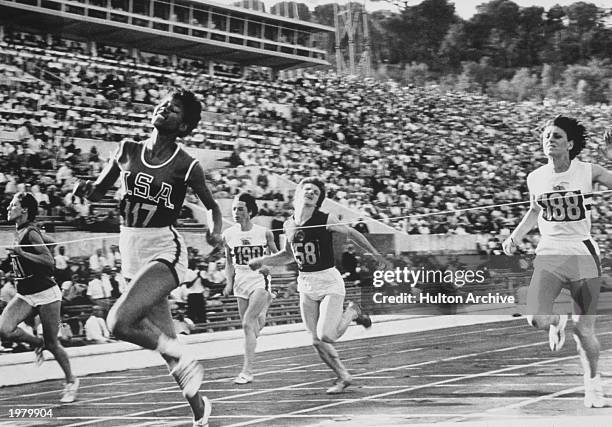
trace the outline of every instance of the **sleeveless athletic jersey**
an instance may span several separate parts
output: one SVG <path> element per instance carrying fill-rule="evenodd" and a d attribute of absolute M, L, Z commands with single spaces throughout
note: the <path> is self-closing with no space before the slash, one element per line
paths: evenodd
<path fill-rule="evenodd" d="M 125 140 L 120 146 L 115 156 L 115 160 L 121 169 L 120 180 L 121 184 L 120 193 L 121 197 L 120 210 L 123 226 L 140 228 L 149 227 L 165 227 L 174 224 L 178 217 L 183 204 L 187 188 L 187 181 L 193 168 L 197 161 L 178 146 L 169 160 L 159 165 L 151 165 L 146 162 L 144 156 L 145 144 Z"/>
<path fill-rule="evenodd" d="M 544 165 L 529 174 L 527 181 L 530 193 L 535 199 L 537 204 L 542 208 L 538 218 L 538 224 L 540 232 L 543 238 L 549 238 L 565 240 L 585 240 L 590 238 L 592 193 L 592 164 L 573 159 L 569 169 L 562 173 L 555 173 L 551 164 Z"/>
<path fill-rule="evenodd" d="M 29 295 L 44 291 L 56 285 L 55 281 L 51 277 L 53 273 L 53 267 L 36 263 L 24 257 L 14 254 L 10 255 L 13 272 L 16 280 L 17 292 L 23 295 Z M 29 237 L 31 232 L 40 234 L 40 232 L 34 225 L 28 225 L 18 231 L 15 243 L 17 245 L 30 245 L 32 242 Z M 33 253 L 37 253 L 34 247 L 26 247 L 23 248 L 24 252 Z"/>
<path fill-rule="evenodd" d="M 253 224 L 252 230 L 242 231 L 239 224 L 235 225 L 225 230 L 223 236 L 230 249 L 231 256 L 235 271 L 234 287 L 239 287 L 263 280 L 262 274 L 249 268 L 248 264 L 251 259 L 268 254 L 269 250 L 266 237 L 266 229 L 261 226 Z"/>
<path fill-rule="evenodd" d="M 284 225 L 287 238 L 287 242 L 291 245 L 299 271 L 310 272 L 326 270 L 335 266 L 333 251 L 332 233 L 327 230 L 327 224 L 328 214 L 316 210 L 313 215 L 305 224 L 298 226 L 293 217 L 287 220 Z"/>

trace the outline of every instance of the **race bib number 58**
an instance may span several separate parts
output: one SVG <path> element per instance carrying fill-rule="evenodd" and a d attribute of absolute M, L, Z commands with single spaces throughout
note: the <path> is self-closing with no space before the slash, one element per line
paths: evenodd
<path fill-rule="evenodd" d="M 292 245 L 293 252 L 295 256 L 296 262 L 301 265 L 317 265 L 319 258 L 319 254 L 318 245 L 311 241 L 309 242 L 293 242 Z"/>

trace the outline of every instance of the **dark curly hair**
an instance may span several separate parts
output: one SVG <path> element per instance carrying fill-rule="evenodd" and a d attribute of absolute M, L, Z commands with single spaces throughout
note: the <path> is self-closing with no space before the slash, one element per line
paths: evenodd
<path fill-rule="evenodd" d="M 202 105 L 193 92 L 183 89 L 177 89 L 170 94 L 171 98 L 178 100 L 182 103 L 183 109 L 183 122 L 188 125 L 188 129 L 186 131 L 179 133 L 179 137 L 184 137 L 190 134 L 197 126 L 201 118 Z"/>
<path fill-rule="evenodd" d="M 23 209 L 27 209 L 28 213 L 27 217 L 28 221 L 33 221 L 36 217 L 38 213 L 38 202 L 32 193 L 26 192 L 17 192 L 14 197 L 18 200 L 20 204 Z"/>
<path fill-rule="evenodd" d="M 573 145 L 569 152 L 570 159 L 572 160 L 586 147 L 586 128 L 581 124 L 576 119 L 561 115 L 558 115 L 547 123 L 547 126 L 555 126 L 563 129 L 566 133 L 568 141 L 573 141 Z"/>
<path fill-rule="evenodd" d="M 249 211 L 250 218 L 256 217 L 259 211 L 256 201 L 256 200 L 251 194 L 243 192 L 239 194 L 234 198 L 239 201 L 245 202 L 248 213 Z"/>

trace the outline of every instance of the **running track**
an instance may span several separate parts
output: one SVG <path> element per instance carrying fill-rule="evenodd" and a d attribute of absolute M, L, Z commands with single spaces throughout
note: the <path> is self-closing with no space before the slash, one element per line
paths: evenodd
<path fill-rule="evenodd" d="M 612 426 L 612 408 L 587 409 L 582 406 L 582 376 L 573 341 L 569 334 L 564 350 L 554 354 L 548 350 L 546 333 L 528 328 L 524 319 L 513 321 L 438 330 L 345 342 L 337 344 L 341 355 L 354 376 L 354 385 L 341 395 L 329 396 L 323 392 L 331 383 L 330 371 L 319 360 L 311 347 L 267 352 L 258 354 L 255 383 L 237 387 L 230 381 L 241 367 L 241 357 L 203 361 L 207 376 L 200 389 L 214 402 L 210 426 L 395 426 L 426 423 L 487 421 L 486 425 L 526 426 L 526 422 L 553 420 L 569 416 L 580 416 L 580 424 L 595 427 L 604 415 Z M 59 380 L 0 389 L 0 425 L 101 426 L 191 426 L 190 412 L 164 366 L 144 369 L 93 375 L 82 378 L 78 402 L 65 405 L 58 405 Z M 602 346 L 600 368 L 608 393 L 612 385 L 612 316 L 600 317 L 598 332 Z M 9 419 L 8 414 L 10 408 L 53 408 L 53 419 Z"/>

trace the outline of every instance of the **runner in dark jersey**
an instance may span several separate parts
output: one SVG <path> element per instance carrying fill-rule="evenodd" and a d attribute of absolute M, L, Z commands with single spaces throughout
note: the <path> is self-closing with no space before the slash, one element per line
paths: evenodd
<path fill-rule="evenodd" d="M 17 293 L 5 308 L 0 317 L 0 338 L 29 343 L 35 347 L 37 365 L 44 361 L 43 353 L 45 349 L 51 352 L 65 374 L 66 383 L 60 402 L 65 403 L 74 402 L 80 381 L 72 373 L 68 356 L 65 350 L 58 341 L 58 332 L 61 316 L 61 303 L 62 293 L 52 276 L 54 259 L 45 243 L 49 241 L 33 223 L 38 211 L 38 203 L 31 193 L 20 192 L 16 194 L 8 208 L 8 220 L 15 223 L 17 232 L 15 246 L 9 255 L 16 281 Z M 28 333 L 17 326 L 35 311 L 38 312 L 43 329 L 43 338 Z"/>
<path fill-rule="evenodd" d="M 120 178 L 121 213 L 120 250 L 122 258 L 122 273 L 131 280 L 131 287 L 117 302 L 108 315 L 108 323 L 115 337 L 159 352 L 166 361 L 172 374 L 181 388 L 194 413 L 194 426 L 207 425 L 211 407 L 208 399 L 200 397 L 199 390 L 204 373 L 198 362 L 185 354 L 176 337 L 167 298 L 171 291 L 181 283 L 187 268 L 186 244 L 173 226 L 183 205 L 187 187 L 191 187 L 207 209 L 212 211 L 214 226 L 207 239 L 211 245 L 221 246 L 222 213 L 206 185 L 203 167 L 176 143 L 176 138 L 187 136 L 199 123 L 201 112 L 201 105 L 192 92 L 182 90 L 173 93 L 155 108 L 152 123 L 155 128 L 149 140 L 141 143 L 131 142 L 122 143 L 113 159 L 95 183 L 88 182 L 80 183 L 75 189 L 75 195 L 83 194 L 91 201 L 99 201 L 115 181 Z"/>
<path fill-rule="evenodd" d="M 371 326 L 371 321 L 367 315 L 362 314 L 358 304 L 349 301 L 348 307 L 343 311 L 345 292 L 344 282 L 340 273 L 335 267 L 333 249 L 332 234 L 337 233 L 352 239 L 359 245 L 379 258 L 380 262 L 385 263 L 384 259 L 362 234 L 347 226 L 340 224 L 337 216 L 319 211 L 325 197 L 325 188 L 322 182 L 314 178 L 306 178 L 299 183 L 296 189 L 294 205 L 296 213 L 283 224 L 287 242 L 284 249 L 276 254 L 254 259 L 249 264 L 254 271 L 264 266 L 284 265 L 294 260 L 298 266 L 298 290 L 300 294 L 300 306 L 303 321 L 312 336 L 314 346 L 321 359 L 338 375 L 335 384 L 326 391 L 329 395 L 343 392 L 351 383 L 351 377 L 332 344 L 342 336 L 352 321 L 367 327 Z"/>

